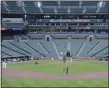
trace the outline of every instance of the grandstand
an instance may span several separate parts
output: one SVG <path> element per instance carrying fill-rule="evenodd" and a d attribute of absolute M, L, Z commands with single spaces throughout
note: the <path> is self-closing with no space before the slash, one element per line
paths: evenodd
<path fill-rule="evenodd" d="M 38 1 L 7 1 L 3 0 L 1 4 L 2 8 L 1 7 L 2 13 L 2 58 L 7 58 L 23 56 L 27 56 L 37 58 L 52 57 L 56 57 L 58 58 L 65 55 L 67 52 L 69 46 L 70 53 L 70 57 L 80 58 L 80 57 L 84 58 L 91 57 L 97 58 L 100 57 L 104 57 L 108 52 L 108 41 L 107 43 L 108 35 L 107 33 L 108 31 L 108 1 L 72 1 L 68 0 L 68 1 Z M 89 39 L 90 35 L 94 35 L 94 40 L 90 42 Z M 46 35 L 49 35 L 48 40 L 47 42 L 46 38 Z M 61 53 L 65 53 L 62 56 Z M 40 4 L 40 6 L 37 5 Z M 9 34 L 11 35 L 6 35 Z"/>

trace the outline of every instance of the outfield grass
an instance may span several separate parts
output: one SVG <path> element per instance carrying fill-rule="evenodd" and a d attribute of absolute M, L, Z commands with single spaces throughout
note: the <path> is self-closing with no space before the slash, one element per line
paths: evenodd
<path fill-rule="evenodd" d="M 9 67 L 16 68 L 20 68 L 26 70 L 38 71 L 43 72 L 55 73 L 62 74 L 63 68 L 65 66 L 62 61 L 56 60 L 57 61 L 45 60 L 40 60 L 42 61 L 38 61 L 38 68 L 36 68 L 35 63 L 36 62 L 26 62 L 18 63 L 8 64 Z M 67 62 L 66 65 L 67 66 L 69 66 L 69 75 L 70 73 L 72 74 L 81 73 L 92 72 L 103 71 L 107 71 L 108 69 L 108 64 L 107 62 L 93 61 L 81 61 L 77 60 L 79 61 L 75 60 L 77 61 L 74 60 L 74 61 L 70 63 L 71 62 Z"/>
<path fill-rule="evenodd" d="M 2 81 L 2 87 L 108 87 L 108 79 L 97 79 L 93 80 L 95 79 L 91 80 L 93 79 L 81 80 L 45 80 L 35 79 L 37 80 L 31 79 L 23 79 L 9 78 L 3 78 Z"/>
<path fill-rule="evenodd" d="M 33 79 L 28 79 L 24 78 L 26 79 L 14 78 L 2 78 L 2 86 L 5 87 L 108 87 L 108 79 L 92 79 L 76 80 L 48 80 L 44 79 L 46 80 L 36 79 L 37 80 Z M 26 70 L 38 71 L 42 72 L 53 73 L 62 74 L 63 70 L 64 65 L 65 66 L 62 61 L 57 60 L 53 61 L 49 60 L 40 60 L 42 61 L 38 61 L 39 66 L 36 69 L 35 62 L 28 62 L 16 63 L 12 63 L 8 64 L 8 67 L 15 68 L 20 68 Z M 107 71 L 108 69 L 108 62 L 92 61 L 87 61 L 73 60 L 73 62 L 72 63 L 68 62 L 67 61 L 66 66 L 70 66 L 69 71 L 70 74 L 83 73 L 90 72 Z"/>

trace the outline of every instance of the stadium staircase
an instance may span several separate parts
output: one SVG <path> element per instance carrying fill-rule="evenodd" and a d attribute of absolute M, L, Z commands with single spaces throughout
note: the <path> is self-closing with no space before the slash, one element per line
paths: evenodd
<path fill-rule="evenodd" d="M 60 58 L 62 57 L 60 55 L 58 49 L 54 41 L 52 41 L 52 43 L 56 52 L 56 53 L 59 59 Z"/>
<path fill-rule="evenodd" d="M 86 44 L 86 42 L 83 42 L 83 43 L 79 51 L 76 56 L 77 57 L 79 57 L 79 54 L 83 51 L 84 53 L 83 49 Z"/>

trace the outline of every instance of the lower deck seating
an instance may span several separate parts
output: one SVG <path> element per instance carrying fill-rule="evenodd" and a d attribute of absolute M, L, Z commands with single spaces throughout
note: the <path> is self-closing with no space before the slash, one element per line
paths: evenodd
<path fill-rule="evenodd" d="M 64 40 L 60 41 L 61 40 L 49 41 L 50 42 L 43 40 L 34 41 L 36 40 L 19 41 L 19 42 L 3 40 L 2 45 L 2 58 L 4 57 L 8 57 L 12 56 L 10 57 L 23 56 L 27 56 L 40 57 L 38 58 L 43 57 L 57 57 L 66 55 L 68 48 L 70 49 L 70 55 L 73 57 L 99 57 L 104 56 L 107 52 L 108 54 L 108 44 L 107 40 L 101 41 L 96 41 L 96 40 L 92 42 L 77 40 L 79 41 L 68 41 Z"/>

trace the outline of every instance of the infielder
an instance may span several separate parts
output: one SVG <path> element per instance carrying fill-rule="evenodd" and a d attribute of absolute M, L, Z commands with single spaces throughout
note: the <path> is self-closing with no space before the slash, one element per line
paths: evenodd
<path fill-rule="evenodd" d="M 64 67 L 63 71 L 63 75 L 64 75 L 68 74 L 68 67 Z"/>
<path fill-rule="evenodd" d="M 38 67 L 38 62 L 35 62 L 36 67 Z"/>
<path fill-rule="evenodd" d="M 66 61 L 66 57 L 64 55 L 63 60 L 64 64 Z"/>

